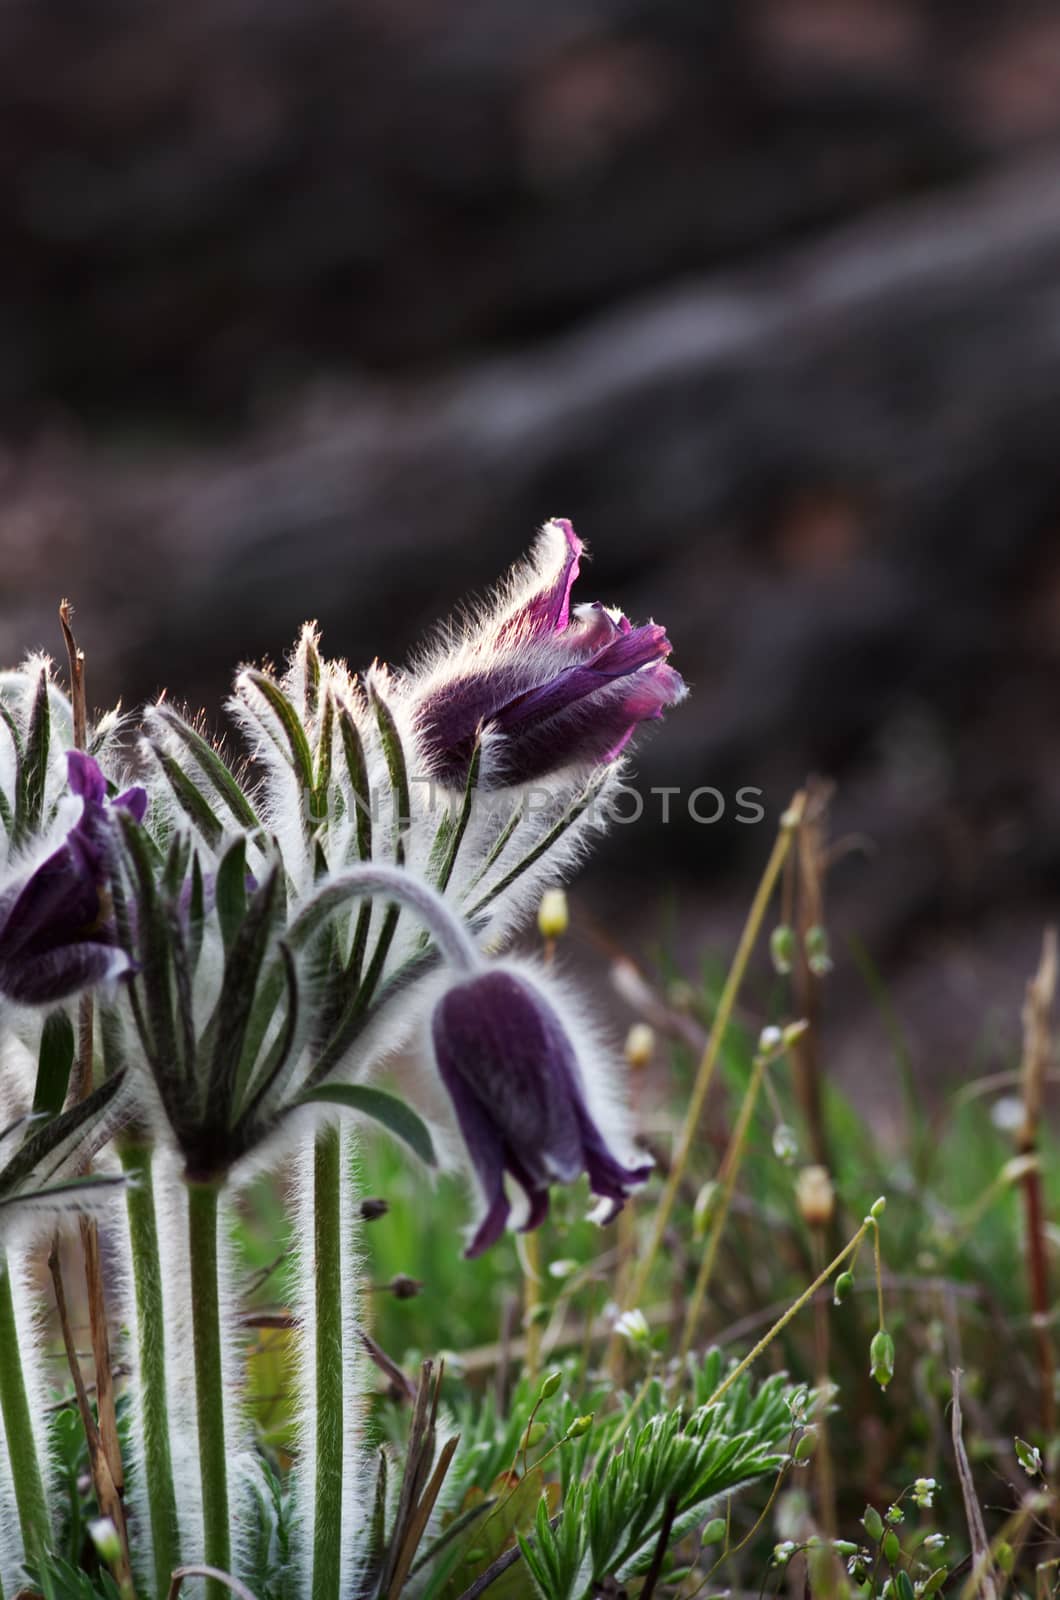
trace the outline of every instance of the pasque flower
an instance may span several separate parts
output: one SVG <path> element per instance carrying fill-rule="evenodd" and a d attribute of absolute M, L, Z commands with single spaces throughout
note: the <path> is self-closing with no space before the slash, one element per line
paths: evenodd
<path fill-rule="evenodd" d="M 623 614 L 596 603 L 571 608 L 571 595 L 584 547 L 567 519 L 554 519 L 544 525 L 530 560 L 515 571 L 497 609 L 471 623 L 464 637 L 437 657 L 412 682 L 416 721 L 431 774 L 442 783 L 462 785 L 480 729 L 495 734 L 493 758 L 483 774 L 492 785 L 527 783 L 570 766 L 593 767 L 617 758 L 641 722 L 657 718 L 686 695 L 680 675 L 667 662 L 672 648 L 664 628 L 652 622 L 635 628 Z"/>
<path fill-rule="evenodd" d="M 79 751 L 67 752 L 68 786 L 82 801 L 82 815 L 60 846 L 22 882 L 0 894 L 0 995 L 18 1003 L 37 1006 L 55 1003 L 84 988 L 127 971 L 130 959 L 117 945 L 114 931 L 107 918 L 107 887 L 112 823 L 110 807 L 123 807 L 139 821 L 146 811 L 147 795 L 137 786 L 108 802 L 104 775 L 93 758 Z"/>
<path fill-rule="evenodd" d="M 501 1237 L 511 1210 L 503 1179 L 507 1172 L 524 1191 L 528 1208 L 524 1229 L 537 1228 L 547 1215 L 551 1182 L 570 1183 L 584 1170 L 592 1190 L 604 1203 L 603 1221 L 617 1213 L 632 1188 L 648 1179 L 651 1163 L 625 1165 L 616 1157 L 588 1107 L 583 1075 L 568 1031 L 538 984 L 505 966 L 476 971 L 447 990 L 435 1007 L 431 1028 L 435 1058 L 484 1195 L 486 1211 L 466 1254 L 476 1256 Z"/>

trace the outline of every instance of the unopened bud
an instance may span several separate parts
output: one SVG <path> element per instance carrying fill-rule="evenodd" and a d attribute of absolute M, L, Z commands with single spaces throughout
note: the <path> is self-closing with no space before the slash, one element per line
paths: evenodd
<path fill-rule="evenodd" d="M 87 1530 L 100 1559 L 109 1566 L 113 1566 L 120 1560 L 122 1552 L 120 1539 L 113 1521 L 107 1516 L 88 1521 Z"/>
<path fill-rule="evenodd" d="M 876 1508 L 872 1506 L 867 1506 L 862 1521 L 865 1531 L 873 1541 L 878 1542 L 883 1536 L 885 1530 L 883 1520 Z"/>
<path fill-rule="evenodd" d="M 570 1258 L 560 1258 L 549 1263 L 548 1270 L 549 1276 L 558 1280 L 563 1280 L 573 1275 L 578 1269 L 580 1264 L 577 1260 Z"/>
<path fill-rule="evenodd" d="M 771 1025 L 762 1029 L 759 1037 L 758 1046 L 759 1054 L 768 1058 L 776 1054 L 782 1046 L 783 1036 L 781 1028 Z"/>
<path fill-rule="evenodd" d="M 539 1393 L 539 1400 L 544 1401 L 550 1399 L 558 1390 L 562 1382 L 562 1371 L 556 1370 L 546 1376 L 541 1385 Z"/>
<path fill-rule="evenodd" d="M 785 1123 L 778 1123 L 774 1129 L 772 1139 L 772 1147 L 775 1155 L 785 1166 L 792 1166 L 798 1154 L 798 1143 L 795 1131 L 791 1126 Z"/>
<path fill-rule="evenodd" d="M 1014 1450 L 1018 1461 L 1023 1470 L 1031 1477 L 1041 1476 L 1043 1469 L 1043 1461 L 1040 1449 L 1018 1436 L 1014 1440 Z"/>
<path fill-rule="evenodd" d="M 812 1165 L 801 1169 L 796 1182 L 796 1202 L 802 1219 L 811 1227 L 825 1227 L 833 1218 L 835 1206 L 834 1188 L 827 1169 L 819 1165 Z"/>
<path fill-rule="evenodd" d="M 1006 1162 L 1001 1171 L 1001 1179 L 1009 1185 L 1014 1185 L 1020 1182 L 1030 1174 L 1038 1170 L 1040 1166 L 1040 1160 L 1038 1154 L 1032 1152 L 1017 1156 Z"/>
<path fill-rule="evenodd" d="M 1009 1542 L 1002 1540 L 997 1543 L 994 1548 L 994 1557 L 998 1566 L 1006 1576 L 1011 1575 L 1015 1564 L 1015 1555 L 1013 1547 Z"/>
<path fill-rule="evenodd" d="M 710 1180 L 702 1186 L 696 1197 L 693 1209 L 693 1234 L 697 1240 L 703 1238 L 713 1218 L 719 1193 L 719 1186 L 716 1181 Z"/>
<path fill-rule="evenodd" d="M 554 940 L 563 936 L 569 927 L 569 913 L 566 892 L 560 888 L 550 888 L 543 893 L 538 907 L 538 929 L 545 940 Z"/>
<path fill-rule="evenodd" d="M 828 936 L 824 926 L 815 925 L 807 929 L 804 939 L 804 946 L 809 969 L 815 976 L 822 977 L 827 975 L 832 969 L 833 964 L 830 956 Z"/>
<path fill-rule="evenodd" d="M 875 1220 L 879 1220 L 885 1212 L 887 1204 L 886 1196 L 880 1196 L 873 1204 L 870 1209 L 869 1215 Z"/>
<path fill-rule="evenodd" d="M 770 951 L 773 967 L 777 974 L 783 976 L 791 973 L 796 950 L 796 938 L 793 928 L 785 923 L 773 928 L 770 939 Z"/>
<path fill-rule="evenodd" d="M 695 1005 L 696 995 L 692 985 L 683 979 L 676 979 L 668 986 L 667 995 L 670 1004 L 674 1010 L 684 1013 L 690 1012 Z"/>
<path fill-rule="evenodd" d="M 633 1023 L 627 1034 L 624 1051 L 626 1060 L 630 1067 L 636 1070 L 643 1069 L 649 1065 L 655 1052 L 656 1038 L 654 1030 L 649 1024 L 643 1022 Z"/>
<path fill-rule="evenodd" d="M 360 1207 L 360 1214 L 363 1221 L 368 1222 L 376 1221 L 389 1213 L 389 1203 L 381 1197 L 369 1197 L 362 1200 Z"/>
<path fill-rule="evenodd" d="M 893 1338 L 886 1330 L 881 1329 L 874 1335 L 870 1348 L 870 1373 L 882 1389 L 886 1389 L 894 1375 L 895 1350 Z"/>
<path fill-rule="evenodd" d="M 851 1271 L 844 1271 L 837 1276 L 834 1285 L 834 1304 L 839 1305 L 843 1303 L 853 1288 L 855 1279 Z"/>
<path fill-rule="evenodd" d="M 565 1438 L 570 1439 L 577 1439 L 587 1433 L 591 1427 L 594 1419 L 593 1414 L 588 1414 L 574 1418 L 569 1426 Z"/>
<path fill-rule="evenodd" d="M 809 1030 L 809 1022 L 805 1019 L 799 1019 L 786 1025 L 782 1033 L 782 1042 L 785 1050 L 791 1049 Z"/>
<path fill-rule="evenodd" d="M 616 1321 L 614 1331 L 634 1347 L 643 1347 L 651 1342 L 651 1330 L 643 1311 L 635 1308 L 622 1313 Z"/>
<path fill-rule="evenodd" d="M 809 1462 L 814 1454 L 817 1446 L 817 1436 L 815 1431 L 811 1429 L 803 1433 L 796 1444 L 793 1454 L 794 1463 L 801 1465 Z"/>

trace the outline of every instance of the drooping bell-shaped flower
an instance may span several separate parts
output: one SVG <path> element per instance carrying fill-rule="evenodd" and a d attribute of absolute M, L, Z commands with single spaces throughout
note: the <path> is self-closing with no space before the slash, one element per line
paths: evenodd
<path fill-rule="evenodd" d="M 680 675 L 667 663 L 672 648 L 664 628 L 652 622 L 635 628 L 623 614 L 595 603 L 571 608 L 571 593 L 584 547 L 566 518 L 546 522 L 530 560 L 513 575 L 497 609 L 476 619 L 455 647 L 444 652 L 412 682 L 416 723 L 433 777 L 446 784 L 462 785 L 480 729 L 496 735 L 488 779 L 493 785 L 528 783 L 568 767 L 592 767 L 613 761 L 643 721 L 655 719 L 686 695 Z"/>
<path fill-rule="evenodd" d="M 106 780 L 94 759 L 78 750 L 67 753 L 69 787 L 82 801 L 82 815 L 60 846 L 23 881 L 0 894 L 0 995 L 23 1005 L 50 1005 L 103 980 L 116 978 L 129 968 L 129 958 L 117 945 L 114 930 L 109 921 L 107 895 L 113 807 L 124 808 L 139 821 L 146 811 L 147 797 L 142 787 L 131 788 L 111 802 L 106 797 Z"/>
<path fill-rule="evenodd" d="M 551 1183 L 569 1183 L 586 1171 L 592 1191 L 603 1201 L 606 1220 L 618 1211 L 632 1188 L 648 1179 L 651 1162 L 626 1165 L 616 1157 L 588 1106 L 583 1075 L 570 1037 L 554 1007 L 536 983 L 507 967 L 493 967 L 474 973 L 448 989 L 435 1007 L 431 1028 L 435 1059 L 483 1192 L 486 1213 L 466 1251 L 470 1257 L 479 1254 L 501 1237 L 511 1212 L 504 1181 L 507 1172 L 525 1193 L 528 1208 L 524 1229 L 537 1228 L 547 1215 Z"/>

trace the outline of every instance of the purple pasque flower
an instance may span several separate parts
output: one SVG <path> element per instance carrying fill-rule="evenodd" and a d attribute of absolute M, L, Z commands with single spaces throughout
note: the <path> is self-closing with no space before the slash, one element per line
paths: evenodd
<path fill-rule="evenodd" d="M 435 1059 L 483 1192 L 487 1212 L 465 1253 L 474 1257 L 496 1242 L 505 1229 L 511 1209 L 503 1180 L 507 1172 L 526 1194 L 528 1209 L 523 1231 L 538 1227 L 548 1213 L 550 1183 L 570 1183 L 583 1171 L 588 1174 L 591 1190 L 605 1202 L 604 1221 L 616 1214 L 632 1188 L 648 1178 L 651 1162 L 628 1166 L 615 1157 L 587 1105 L 583 1078 L 570 1037 L 549 1000 L 532 981 L 505 966 L 478 972 L 450 987 L 435 1007 L 431 1027 Z"/>
<path fill-rule="evenodd" d="M 414 716 L 431 774 L 444 784 L 462 785 L 480 729 L 495 733 L 488 782 L 507 785 L 530 782 L 569 766 L 598 766 L 616 758 L 642 722 L 657 718 L 686 695 L 686 685 L 667 660 L 672 648 L 664 628 L 651 622 L 635 628 L 623 614 L 596 603 L 571 608 L 571 593 L 584 547 L 568 520 L 557 518 L 544 525 L 530 560 L 515 573 L 497 610 L 473 623 L 464 639 L 413 682 Z"/>
<path fill-rule="evenodd" d="M 82 801 L 82 814 L 61 845 L 23 881 L 0 895 L 0 995 L 23 1005 L 50 1005 L 103 980 L 120 976 L 130 965 L 128 956 L 116 946 L 113 928 L 108 923 L 107 887 L 112 826 L 110 808 L 123 807 L 139 822 L 146 812 L 147 796 L 143 787 L 132 787 L 110 802 L 106 796 L 106 781 L 97 763 L 82 751 L 67 752 L 69 787 Z"/>

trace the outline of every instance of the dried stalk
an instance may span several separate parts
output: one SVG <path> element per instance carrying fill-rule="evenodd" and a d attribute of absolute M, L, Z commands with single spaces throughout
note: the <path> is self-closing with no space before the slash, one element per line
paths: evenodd
<path fill-rule="evenodd" d="M 1052 1017 L 1058 979 L 1058 944 L 1056 927 L 1046 928 L 1038 971 L 1028 983 L 1023 1013 L 1023 1044 L 1022 1077 L 1024 1117 L 1016 1140 L 1019 1155 L 1036 1156 L 1045 1076 L 1052 1057 Z M 1047 1246 L 1041 1175 L 1038 1161 L 1029 1162 L 1021 1180 L 1025 1202 L 1027 1266 L 1039 1369 L 1042 1431 L 1047 1439 L 1054 1434 L 1056 1418 L 1055 1387 L 1055 1358 L 1049 1327 L 1050 1311 Z"/>
<path fill-rule="evenodd" d="M 98 1432 L 107 1473 L 98 1475 L 92 1450 L 93 1480 L 101 1511 L 106 1497 L 115 1494 L 120 1508 L 124 1487 L 124 1473 L 117 1424 L 115 1392 L 98 1225 L 94 1219 L 82 1217 L 80 1227 L 96 1384 Z M 71 626 L 72 608 L 68 599 L 60 601 L 59 619 L 68 655 L 75 748 L 83 751 L 87 746 L 87 706 L 84 652 L 78 645 Z M 85 1098 L 92 1090 L 94 1013 L 92 996 L 86 993 L 79 1002 L 78 1023 L 78 1045 L 73 1088 L 73 1099 Z M 121 1540 L 123 1566 L 128 1570 L 129 1554 L 123 1515 L 113 1519 Z"/>

